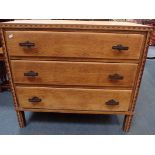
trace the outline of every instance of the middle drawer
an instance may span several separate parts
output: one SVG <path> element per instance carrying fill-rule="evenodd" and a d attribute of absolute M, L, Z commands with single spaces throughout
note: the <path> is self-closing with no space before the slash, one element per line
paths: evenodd
<path fill-rule="evenodd" d="M 15 83 L 32 84 L 39 84 L 60 85 L 71 85 L 92 86 L 115 86 L 132 87 L 134 82 L 135 76 L 136 76 L 137 64 L 123 63 L 107 63 L 85 62 L 77 62 L 55 61 L 39 61 L 17 60 L 11 60 L 11 63 L 14 81 Z"/>

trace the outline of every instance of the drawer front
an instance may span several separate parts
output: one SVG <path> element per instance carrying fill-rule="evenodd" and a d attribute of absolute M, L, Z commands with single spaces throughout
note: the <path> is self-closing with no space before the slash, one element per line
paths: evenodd
<path fill-rule="evenodd" d="M 87 58 L 120 59 L 137 59 L 140 57 L 141 49 L 142 49 L 144 36 L 141 34 L 128 34 L 106 33 L 101 33 L 79 32 L 61 32 L 39 31 L 6 31 L 6 38 L 8 51 L 10 56 L 38 56 L 38 57 L 42 56 L 47 57 L 60 57 L 83 58 Z M 116 46 L 121 45 L 123 46 Z"/>
<path fill-rule="evenodd" d="M 13 76 L 15 83 L 32 84 L 44 84 L 65 85 L 72 85 L 105 86 L 121 86 L 132 87 L 135 77 L 137 68 L 137 64 L 121 63 L 105 63 L 83 62 L 76 62 L 54 61 L 36 61 L 16 60 L 12 60 L 11 62 L 13 74 Z"/>
<path fill-rule="evenodd" d="M 95 89 L 83 89 L 63 88 L 57 88 L 37 87 L 18 87 L 20 86 L 16 87 L 17 95 L 19 101 L 20 107 L 25 108 L 30 108 L 61 109 L 84 110 L 89 110 L 108 111 L 127 111 L 129 106 L 131 94 L 132 90 L 115 90 Z"/>

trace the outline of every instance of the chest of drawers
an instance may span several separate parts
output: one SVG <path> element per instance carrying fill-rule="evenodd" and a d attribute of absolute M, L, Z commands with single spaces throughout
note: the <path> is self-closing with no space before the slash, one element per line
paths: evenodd
<path fill-rule="evenodd" d="M 139 88 L 141 80 L 148 48 L 151 29 L 151 27 L 131 23 L 79 21 L 63 21 L 59 20 L 55 21 L 47 20 L 26 20 L 2 23 L 0 26 L 3 37 L 3 49 L 5 53 L 5 58 L 14 100 L 14 104 L 20 127 L 25 127 L 25 120 L 24 111 L 42 112 L 54 112 L 90 114 L 120 114 L 125 116 L 123 126 L 123 131 L 128 131 L 131 125 L 132 120 Z"/>

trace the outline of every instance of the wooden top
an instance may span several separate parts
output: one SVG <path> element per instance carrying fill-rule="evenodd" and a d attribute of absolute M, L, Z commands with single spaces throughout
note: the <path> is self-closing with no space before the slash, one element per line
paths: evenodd
<path fill-rule="evenodd" d="M 11 24 L 9 23 L 14 24 L 74 24 L 78 25 L 82 24 L 83 25 L 101 25 L 114 26 L 118 25 L 117 26 L 119 25 L 120 26 L 138 26 L 147 27 L 144 25 L 138 24 L 130 22 L 124 22 L 108 21 L 87 21 L 71 20 L 17 20 L 13 21 L 4 22 L 2 23 Z"/>
<path fill-rule="evenodd" d="M 108 29 L 125 30 L 132 30 L 147 31 L 151 31 L 152 29 L 152 27 L 151 26 L 143 25 L 129 22 L 125 22 L 107 21 L 86 21 L 68 20 L 14 20 L 16 21 L 4 22 L 0 23 L 0 28 L 37 28 L 68 28 L 85 29 Z"/>

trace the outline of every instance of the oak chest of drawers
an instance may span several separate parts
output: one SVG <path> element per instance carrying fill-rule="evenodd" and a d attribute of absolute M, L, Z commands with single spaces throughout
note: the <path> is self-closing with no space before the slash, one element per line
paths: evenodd
<path fill-rule="evenodd" d="M 20 127 L 25 127 L 25 122 L 24 111 L 45 112 L 83 113 L 98 114 L 121 114 L 125 116 L 123 127 L 124 131 L 128 131 L 130 127 L 134 111 L 139 88 L 141 80 L 148 48 L 151 29 L 151 27 L 130 23 L 82 21 L 75 21 L 30 20 L 26 21 L 16 21 L 3 23 L 0 25 L 3 36 L 3 49 L 5 53 L 5 57 L 14 100 L 14 104 Z"/>

